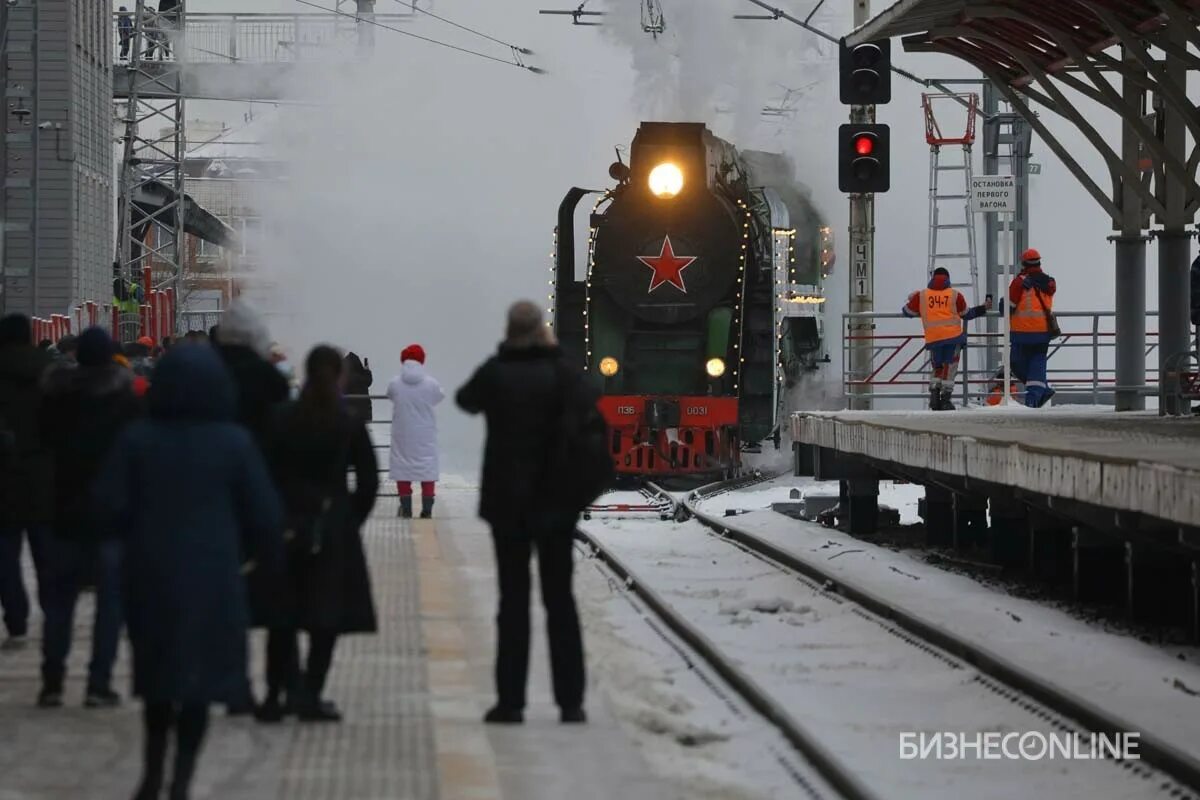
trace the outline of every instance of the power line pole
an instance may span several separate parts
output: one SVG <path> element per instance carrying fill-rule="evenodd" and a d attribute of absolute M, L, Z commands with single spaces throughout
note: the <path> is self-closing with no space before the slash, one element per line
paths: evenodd
<path fill-rule="evenodd" d="M 874 194 L 851 194 L 849 202 L 849 232 L 851 257 L 848 334 L 851 338 L 849 371 L 850 387 L 849 408 L 854 409 L 868 409 L 872 406 L 867 383 L 872 371 L 873 350 L 870 339 L 874 324 L 868 319 L 856 315 L 874 312 Z M 850 123 L 873 124 L 876 120 L 876 105 L 857 105 L 851 107 Z M 870 0 L 854 0 L 853 22 L 856 29 L 870 20 Z"/>

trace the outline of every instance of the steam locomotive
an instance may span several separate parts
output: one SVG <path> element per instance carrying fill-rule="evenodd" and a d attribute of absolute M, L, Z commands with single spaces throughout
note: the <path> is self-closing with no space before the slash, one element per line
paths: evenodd
<path fill-rule="evenodd" d="M 777 444 L 787 391 L 823 362 L 823 282 L 835 262 L 831 234 L 783 155 L 737 150 L 700 123 L 642 122 L 633 140 L 627 165 L 618 158 L 608 172 L 617 185 L 603 191 L 571 188 L 559 207 L 553 271 L 553 326 L 565 353 L 602 388 L 601 410 L 609 427 L 612 455 L 619 474 L 649 477 L 737 473 L 744 451 L 774 436 Z M 576 268 L 574 211 L 588 194 L 599 195 L 590 215 L 586 265 Z"/>

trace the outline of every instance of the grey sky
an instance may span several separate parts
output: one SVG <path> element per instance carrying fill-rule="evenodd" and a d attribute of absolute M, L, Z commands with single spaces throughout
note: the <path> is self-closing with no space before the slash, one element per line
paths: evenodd
<path fill-rule="evenodd" d="M 289 126 L 309 126 L 317 140 L 298 153 L 313 169 L 297 182 L 305 197 L 281 198 L 279 210 L 300 226 L 278 251 L 309 320 L 292 343 L 297 351 L 318 337 L 367 353 L 380 376 L 392 372 L 402 345 L 420 340 L 430 352 L 430 369 L 454 388 L 497 339 L 504 306 L 519 295 L 545 301 L 554 213 L 562 194 L 572 185 L 605 187 L 614 145 L 627 144 L 644 114 L 672 105 L 646 95 L 649 86 L 681 93 L 675 108 L 717 106 L 726 113 L 697 116 L 738 145 L 791 152 L 838 234 L 837 294 L 843 296 L 846 279 L 845 198 L 836 192 L 835 131 L 847 116 L 826 85 L 813 90 L 795 119 L 781 126 L 737 117 L 737 106 L 751 107 L 783 85 L 802 86 L 807 76 L 788 69 L 809 34 L 783 22 L 733 23 L 728 16 L 751 9 L 738 0 L 700 0 L 664 2 L 671 34 L 658 42 L 622 35 L 621 30 L 572 27 L 565 18 L 538 16 L 538 8 L 575 5 L 547 0 L 437 0 L 436 12 L 537 52 L 532 62 L 550 71 L 541 77 L 379 30 L 377 63 L 339 82 L 336 72 L 298 92 L 338 108 L 289 118 Z M 876 308 L 893 312 L 925 280 L 928 164 L 918 86 L 897 79 L 893 101 L 878 116 L 892 126 L 892 191 L 877 197 Z M 1072 310 L 1113 307 L 1111 231 L 1105 216 L 1045 146 L 1035 141 L 1034 158 L 1044 169 L 1033 181 L 1031 239 L 1060 283 L 1059 307 Z M 188 0 L 190 12 L 311 12 L 293 0 Z M 906 54 L 896 47 L 896 62 L 919 75 L 962 77 L 972 73 L 949 57 Z M 505 51 L 430 19 L 417 17 L 405 29 L 504 56 Z M 240 122 L 245 105 L 193 102 L 187 117 Z M 1077 148 L 1086 167 L 1101 176 L 1099 156 L 1055 120 L 1047 121 Z M 465 446 L 478 431 L 443 413 L 450 439 Z M 647 69 L 657 63 L 686 77 L 647 83 Z M 833 22 L 847 27 L 850 0 L 830 0 Z M 1114 141 L 1119 127 L 1106 111 L 1094 114 L 1100 127 Z M 1156 304 L 1155 255 L 1151 248 L 1147 297 Z M 837 306 L 831 304 L 828 331 L 838 331 Z M 784 4 L 798 13 L 812 7 L 808 0 Z M 396 0 L 378 0 L 376 12 L 387 12 Z M 323 238 L 339 237 L 337 248 L 323 249 Z M 606 0 L 617 10 L 635 0 Z M 838 343 L 829 349 L 837 365 Z"/>

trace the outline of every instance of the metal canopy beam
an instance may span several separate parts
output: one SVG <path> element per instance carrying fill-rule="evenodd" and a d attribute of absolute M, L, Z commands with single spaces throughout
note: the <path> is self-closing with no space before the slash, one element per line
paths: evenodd
<path fill-rule="evenodd" d="M 1122 101 L 1121 93 L 1103 74 L 1109 71 L 1136 81 L 1179 115 L 1196 142 L 1200 142 L 1200 122 L 1182 84 L 1170 76 L 1164 66 L 1151 55 L 1150 46 L 1161 47 L 1168 57 L 1190 69 L 1200 65 L 1200 59 L 1189 53 L 1188 42 L 1200 47 L 1200 0 L 1060 0 L 1053 4 L 1030 0 L 902 0 L 846 38 L 849 45 L 885 36 L 903 36 L 905 50 L 944 53 L 972 63 L 995 81 L 1065 118 L 1080 130 L 1106 162 L 1114 186 L 1137 186 L 1145 207 L 1163 221 L 1167 210 L 1162 200 L 1162 190 L 1133 180 L 1136 165 L 1126 164 L 1117 151 L 1055 84 L 1060 84 L 1117 113 L 1133 129 L 1156 162 L 1163 177 L 1183 187 L 1186 211 L 1193 215 L 1200 207 L 1200 145 L 1187 153 L 1167 147 L 1150 124 Z M 1043 129 L 1038 132 L 1063 160 L 1075 161 Z M 1104 51 L 1119 43 L 1136 64 L 1113 57 Z M 1119 212 L 1110 202 L 1099 201 L 1118 228 L 1122 223 Z M 1080 177 L 1088 191 L 1098 200 L 1101 193 L 1109 201 L 1112 195 Z M 1080 178 L 1077 163 L 1067 165 Z M 1178 28 L 1183 37 L 1169 34 Z"/>
<path fill-rule="evenodd" d="M 989 78 L 1111 218 L 1118 235 L 1118 278 L 1128 296 L 1141 297 L 1144 292 L 1143 210 L 1152 213 L 1160 230 L 1159 297 L 1162 364 L 1187 350 L 1187 228 L 1200 208 L 1200 117 L 1186 94 L 1188 72 L 1200 69 L 1200 0 L 898 0 L 889 9 L 855 30 L 845 41 L 850 45 L 900 36 L 906 51 L 945 53 L 972 64 Z M 1113 189 L 1106 192 L 1030 108 L 1031 101 L 1068 120 L 1090 143 L 1105 161 Z M 1119 152 L 1069 96 L 1068 89 L 1116 113 L 1124 128 Z M 1145 327 L 1134 324 L 1137 312 L 1127 302 L 1119 314 L 1118 337 L 1130 339 L 1121 366 L 1124 375 L 1144 362 L 1141 343 Z M 1179 414 L 1175 398 L 1160 392 L 1160 409 Z M 1142 98 L 1153 97 L 1154 115 L 1146 116 Z M 1153 182 L 1148 179 L 1146 160 L 1151 159 Z M 1122 397 L 1121 407 L 1135 407 L 1129 398 Z M 1117 75 L 1122 82 L 1118 87 L 1108 76 Z"/>

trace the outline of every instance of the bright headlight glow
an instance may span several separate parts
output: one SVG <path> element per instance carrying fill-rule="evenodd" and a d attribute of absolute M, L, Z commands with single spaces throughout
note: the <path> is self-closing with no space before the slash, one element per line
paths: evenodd
<path fill-rule="evenodd" d="M 615 376 L 619 370 L 619 364 L 616 358 L 610 357 L 603 357 L 599 364 L 599 372 L 606 378 Z"/>
<path fill-rule="evenodd" d="M 707 374 L 713 378 L 719 378 L 724 374 L 726 367 L 724 360 L 717 358 L 713 358 L 708 360 L 705 367 Z"/>
<path fill-rule="evenodd" d="M 664 162 L 654 167 L 649 174 L 648 183 L 650 190 L 655 196 L 665 199 L 673 198 L 681 191 L 684 181 L 682 172 L 678 166 L 669 162 Z"/>

